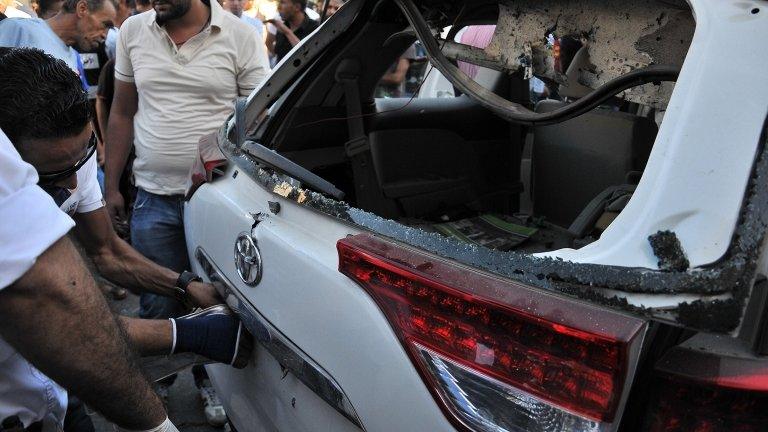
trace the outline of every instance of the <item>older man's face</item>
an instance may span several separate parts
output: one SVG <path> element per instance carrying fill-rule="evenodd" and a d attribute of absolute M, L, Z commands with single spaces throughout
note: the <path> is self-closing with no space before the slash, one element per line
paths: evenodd
<path fill-rule="evenodd" d="M 76 48 L 81 51 L 91 51 L 95 49 L 105 40 L 108 29 L 113 26 L 116 16 L 116 9 L 111 1 L 105 0 L 101 8 L 95 11 L 88 10 L 85 0 L 81 0 L 76 6 L 78 34 L 76 40 Z"/>

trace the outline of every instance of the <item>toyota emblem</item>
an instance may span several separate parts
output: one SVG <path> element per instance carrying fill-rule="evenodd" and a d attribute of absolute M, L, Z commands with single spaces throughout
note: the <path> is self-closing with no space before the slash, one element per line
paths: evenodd
<path fill-rule="evenodd" d="M 243 282 L 250 286 L 254 286 L 259 283 L 262 275 L 262 261 L 260 253 L 255 240 L 247 233 L 243 232 L 237 238 L 234 249 L 234 253 L 235 265 L 239 276 Z"/>

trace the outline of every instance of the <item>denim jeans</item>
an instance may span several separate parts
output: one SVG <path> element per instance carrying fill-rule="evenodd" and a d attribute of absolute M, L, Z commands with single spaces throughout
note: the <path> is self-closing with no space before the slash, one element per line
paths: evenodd
<path fill-rule="evenodd" d="M 139 188 L 133 208 L 133 213 L 131 221 L 131 241 L 134 248 L 153 262 L 179 273 L 190 268 L 187 252 L 183 222 L 183 196 L 179 195 L 164 196 L 151 193 Z M 141 293 L 139 317 L 160 319 L 177 317 L 185 313 L 184 306 L 173 298 L 147 293 Z M 196 383 L 199 388 L 199 381 L 207 377 L 205 369 L 199 365 L 192 368 Z M 175 375 L 162 380 L 166 385 L 172 384 L 175 379 Z"/>
<path fill-rule="evenodd" d="M 179 273 L 190 268 L 187 252 L 183 223 L 183 196 L 179 195 L 166 196 L 158 195 L 139 189 L 134 205 L 131 223 L 131 241 L 134 248 L 153 262 Z M 173 298 L 146 293 L 142 293 L 140 299 L 140 306 L 139 317 L 144 318 L 154 318 L 159 319 L 176 317 L 181 315 L 185 312 L 183 306 Z"/>

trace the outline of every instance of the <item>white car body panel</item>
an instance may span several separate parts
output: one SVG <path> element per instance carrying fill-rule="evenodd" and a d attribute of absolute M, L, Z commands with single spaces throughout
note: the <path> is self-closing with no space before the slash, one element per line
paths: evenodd
<path fill-rule="evenodd" d="M 224 179 L 201 187 L 185 210 L 188 245 L 193 262 L 195 249 L 201 245 L 225 275 L 269 322 L 333 376 L 352 402 L 367 431 L 436 431 L 453 429 L 437 406 L 381 312 L 365 291 L 338 271 L 336 241 L 357 231 L 330 218 L 272 195 L 243 173 L 232 179 L 235 168 L 230 168 Z M 228 407 L 242 406 L 228 415 L 242 418 L 235 425 L 259 424 L 253 430 L 315 431 L 323 430 L 345 430 L 352 424 L 334 411 L 337 421 L 330 423 L 326 415 L 321 422 L 316 416 L 328 406 L 322 399 L 307 397 L 307 389 L 290 381 L 275 381 L 273 360 L 261 360 L 241 372 L 228 368 L 210 368 L 212 378 Z M 263 258 L 263 278 L 256 287 L 247 287 L 238 277 L 233 258 L 235 240 L 242 231 L 249 231 L 254 221 L 252 213 L 269 215 L 252 231 Z M 281 211 L 276 215 L 269 212 L 267 200 L 281 202 Z M 290 407 L 288 394 L 297 399 L 297 409 Z M 260 376 L 260 370 L 271 368 L 269 377 Z M 193 270 L 203 273 L 196 262 Z M 257 355 L 269 355 L 260 350 Z"/>

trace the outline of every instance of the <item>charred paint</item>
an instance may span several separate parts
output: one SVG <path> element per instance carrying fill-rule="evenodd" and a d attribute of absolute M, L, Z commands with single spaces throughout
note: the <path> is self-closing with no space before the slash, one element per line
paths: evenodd
<path fill-rule="evenodd" d="M 660 231 L 655 234 L 648 237 L 649 242 L 657 258 L 659 258 L 658 265 L 659 269 L 663 271 L 674 271 L 683 272 L 689 268 L 689 262 L 680 242 L 676 235 L 670 231 Z"/>
<path fill-rule="evenodd" d="M 513 71 L 524 69 L 527 75 L 533 74 L 569 87 L 574 83 L 593 89 L 625 73 L 651 65 L 681 66 L 691 42 L 695 26 L 692 14 L 684 2 L 661 3 L 653 0 L 638 0 L 631 2 L 617 2 L 609 0 L 596 0 L 563 2 L 559 0 L 514 0 L 500 3 L 496 31 L 490 44 L 484 50 L 487 57 L 500 63 L 505 70 Z M 627 90 L 621 96 L 631 101 L 660 108 L 666 107 L 674 84 L 664 83 L 660 85 L 650 84 Z M 579 55 L 579 61 L 574 61 L 569 70 L 560 70 L 554 48 L 547 40 L 548 33 L 580 41 L 587 55 Z"/>

